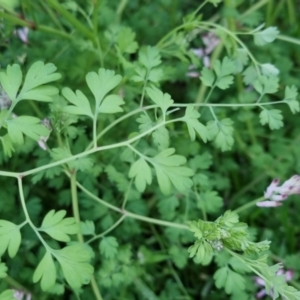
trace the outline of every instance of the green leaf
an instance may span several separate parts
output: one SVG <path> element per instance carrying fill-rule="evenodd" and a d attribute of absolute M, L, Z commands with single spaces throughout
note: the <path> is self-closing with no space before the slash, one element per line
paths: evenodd
<path fill-rule="evenodd" d="M 193 175 L 194 173 L 190 168 L 180 166 L 186 163 L 185 157 L 178 155 L 173 155 L 175 148 L 170 148 L 163 151 L 151 159 L 151 163 L 152 163 L 155 169 L 157 177 L 158 182 L 161 190 L 164 195 L 169 195 L 172 191 L 172 184 L 179 192 L 183 193 L 187 191 L 193 185 L 193 181 L 189 177 Z"/>
<path fill-rule="evenodd" d="M 271 94 L 277 92 L 279 86 L 278 82 L 279 78 L 274 76 L 268 76 L 270 77 L 265 76 L 261 76 L 256 80 L 254 81 L 253 85 L 256 91 L 262 95 L 265 94 Z"/>
<path fill-rule="evenodd" d="M 117 45 L 119 50 L 123 53 L 128 53 L 130 54 L 135 53 L 138 47 L 138 43 L 135 41 L 135 37 L 136 35 L 132 30 L 131 28 L 127 27 L 123 27 L 121 31 L 119 33 L 117 39 Z"/>
<path fill-rule="evenodd" d="M 119 106 L 125 104 L 124 100 L 119 96 L 117 95 L 110 95 L 106 97 L 105 97 L 100 106 L 98 110 L 99 113 L 112 113 L 123 112 L 123 109 Z"/>
<path fill-rule="evenodd" d="M 129 177 L 131 178 L 135 178 L 135 185 L 138 191 L 143 193 L 145 189 L 147 184 L 150 185 L 152 181 L 152 175 L 151 170 L 148 164 L 145 159 L 141 158 L 135 162 L 131 167 L 129 173 Z"/>
<path fill-rule="evenodd" d="M 212 70 L 208 69 L 209 68 L 204 67 L 201 72 L 201 74 L 200 78 L 204 85 L 211 87 L 213 84 L 215 80 L 215 76 Z"/>
<path fill-rule="evenodd" d="M 3 291 L 0 295 L 0 300 L 16 300 L 16 298 L 14 296 L 14 291 L 11 289 Z"/>
<path fill-rule="evenodd" d="M 152 128 L 155 124 L 150 118 L 148 114 L 141 114 L 136 120 L 139 124 L 140 122 L 139 129 L 141 133 L 146 131 Z"/>
<path fill-rule="evenodd" d="M 294 85 L 290 87 L 287 86 L 285 89 L 285 94 L 283 102 L 284 100 L 287 105 L 288 105 L 290 109 L 293 114 L 299 112 L 300 110 L 299 103 L 296 98 L 297 98 L 298 94 L 297 88 Z"/>
<path fill-rule="evenodd" d="M 268 76 L 277 76 L 279 74 L 279 70 L 273 65 L 269 63 L 265 63 L 260 65 L 261 69 L 263 75 Z"/>
<path fill-rule="evenodd" d="M 250 65 L 252 66 L 250 66 L 244 70 L 243 74 L 243 82 L 247 85 L 252 85 L 254 81 L 258 78 L 258 74 L 254 66 Z"/>
<path fill-rule="evenodd" d="M 89 263 L 93 255 L 90 249 L 84 244 L 76 243 L 59 250 L 53 250 L 53 254 L 58 261 L 61 266 L 65 279 L 72 289 L 78 289 L 84 284 L 88 284 L 94 271 L 94 270 L 90 263 Z"/>
<path fill-rule="evenodd" d="M 217 147 L 224 151 L 230 150 L 232 147 L 234 142 L 233 137 L 233 125 L 232 127 L 233 122 L 231 119 L 227 118 L 224 119 L 220 121 L 214 120 L 208 122 L 207 127 L 209 134 L 209 139 L 211 140 L 215 138 L 215 142 Z"/>
<path fill-rule="evenodd" d="M 185 116 L 181 119 L 187 124 L 188 128 L 188 130 L 191 140 L 194 141 L 196 137 L 196 131 L 205 143 L 207 143 L 206 142 L 208 138 L 208 133 L 207 129 L 203 124 L 198 121 L 199 116 L 200 118 L 200 113 L 196 111 L 194 107 L 192 106 L 187 106 L 185 113 Z"/>
<path fill-rule="evenodd" d="M 8 134 L 5 135 L 1 137 L 0 138 L 2 143 L 4 154 L 9 157 L 11 157 L 13 152 L 15 151 L 14 146 L 13 148 L 13 144 Z"/>
<path fill-rule="evenodd" d="M 85 95 L 79 90 L 76 90 L 76 95 L 71 89 L 67 88 L 63 88 L 62 93 L 62 94 L 69 102 L 73 104 L 72 106 L 64 106 L 63 110 L 68 113 L 78 115 L 86 115 L 92 118 L 93 118 L 93 115 L 89 101 Z"/>
<path fill-rule="evenodd" d="M 56 270 L 52 256 L 50 251 L 47 250 L 46 253 L 36 269 L 33 276 L 33 282 L 36 283 L 40 280 L 41 280 L 41 287 L 43 291 L 47 291 L 51 289 L 54 285 L 56 280 Z"/>
<path fill-rule="evenodd" d="M 205 170 L 209 168 L 212 164 L 212 156 L 210 153 L 206 152 L 202 153 L 204 154 L 198 155 L 197 155 L 189 161 L 189 165 L 193 170 L 202 169 L 200 170 Z"/>
<path fill-rule="evenodd" d="M 102 255 L 107 259 L 111 259 L 115 258 L 118 252 L 118 249 L 119 245 L 116 238 L 111 236 L 107 236 L 109 237 L 103 237 L 103 238 L 99 244 L 99 248 Z"/>
<path fill-rule="evenodd" d="M 41 124 L 41 120 L 35 117 L 27 116 L 21 116 L 13 119 L 9 120 L 6 121 L 7 126 L 8 134 L 12 142 L 18 144 L 22 144 L 24 143 L 24 139 L 23 134 L 37 141 L 39 140 L 41 136 L 49 136 L 50 132 L 50 130 Z"/>
<path fill-rule="evenodd" d="M 154 47 L 148 46 L 146 47 L 141 49 L 139 53 L 139 62 L 143 65 L 149 70 L 161 64 L 161 58 L 158 49 Z"/>
<path fill-rule="evenodd" d="M 2 87 L 8 96 L 10 100 L 14 102 L 16 100 L 17 94 L 22 82 L 22 72 L 19 65 L 15 64 L 13 65 L 8 65 L 6 69 L 6 72 L 0 72 L 0 83 Z"/>
<path fill-rule="evenodd" d="M 176 209 L 179 205 L 179 201 L 177 197 L 176 196 L 172 196 L 167 198 L 165 197 L 163 198 L 158 201 L 158 209 L 163 219 L 170 220 L 174 218 L 176 213 Z"/>
<path fill-rule="evenodd" d="M 66 210 L 62 210 L 55 212 L 55 210 L 50 210 L 44 218 L 41 226 L 38 230 L 45 232 L 53 238 L 59 241 L 65 242 L 69 242 L 71 240 L 69 236 L 67 235 L 77 234 L 79 231 L 79 226 L 76 222 L 75 218 L 71 217 L 63 219 L 66 214 Z"/>
<path fill-rule="evenodd" d="M 71 170 L 78 170 L 82 171 L 82 172 L 91 170 L 94 164 L 93 160 L 89 157 L 80 157 L 82 158 L 75 159 L 67 163 L 67 164 Z M 71 157 L 72 157 L 72 155 L 69 149 L 65 148 L 53 148 L 50 154 L 54 161 L 57 161 Z"/>
<path fill-rule="evenodd" d="M 227 57 L 224 57 L 221 63 L 220 59 L 216 61 L 213 67 L 218 79 L 222 78 L 234 73 L 235 71 L 235 65 L 233 61 Z"/>
<path fill-rule="evenodd" d="M 177 268 L 181 269 L 185 267 L 187 263 L 188 258 L 188 254 L 186 250 L 184 248 L 173 245 L 169 248 L 169 250 L 168 251 L 171 256 L 171 260 L 173 261 Z"/>
<path fill-rule="evenodd" d="M 13 223 L 5 220 L 0 220 L 0 257 L 4 254 L 7 249 L 8 253 L 11 258 L 15 256 L 16 255 L 21 243 L 21 239 L 22 239 L 19 227 Z"/>
<path fill-rule="evenodd" d="M 234 62 L 235 66 L 235 73 L 239 73 L 242 72 L 243 68 L 248 64 L 249 57 L 247 52 L 246 50 L 242 48 L 238 48 L 236 51 L 233 62 Z"/>
<path fill-rule="evenodd" d="M 205 191 L 207 192 L 202 192 L 199 196 L 199 200 L 197 200 L 197 207 L 201 209 L 203 209 L 208 213 L 213 213 L 218 212 L 223 205 L 223 200 L 218 194 L 216 191 Z"/>
<path fill-rule="evenodd" d="M 80 232 L 84 235 L 95 235 L 95 225 L 93 221 L 87 220 L 83 222 L 82 220 L 80 223 Z"/>
<path fill-rule="evenodd" d="M 194 257 L 197 261 L 197 263 L 204 263 L 209 260 L 210 260 L 213 253 L 213 249 L 211 245 L 209 243 L 202 239 L 195 242 L 194 245 L 190 246 L 188 249 L 189 255 L 190 257 Z"/>
<path fill-rule="evenodd" d="M 223 215 L 216 220 L 216 222 L 221 223 L 228 227 L 232 227 L 236 226 L 236 225 L 239 221 L 239 217 L 237 213 L 229 210 L 225 212 L 224 215 Z"/>
<path fill-rule="evenodd" d="M 174 102 L 169 94 L 165 93 L 165 94 L 154 86 L 150 87 L 152 88 L 146 88 L 147 93 L 151 100 L 160 107 L 163 113 L 164 119 L 165 117 L 167 109 L 174 103 Z"/>
<path fill-rule="evenodd" d="M 107 69 L 99 68 L 98 73 L 94 72 L 91 72 L 86 75 L 86 81 L 95 98 L 96 102 L 96 108 L 98 109 L 105 95 L 113 89 L 121 82 L 122 78 L 120 75 L 115 75 L 115 72 L 111 70 L 105 70 Z"/>
<path fill-rule="evenodd" d="M 233 271 L 229 268 L 226 266 L 217 270 L 214 275 L 215 283 L 217 288 L 221 288 L 224 287 L 227 294 L 231 294 L 236 290 L 244 290 L 245 288 L 245 279 L 239 274 Z"/>
<path fill-rule="evenodd" d="M 160 68 L 154 68 L 149 71 L 149 74 L 147 80 L 148 78 L 148 81 L 156 83 L 160 82 L 163 78 L 164 74 L 163 70 Z"/>
<path fill-rule="evenodd" d="M 266 110 L 268 109 L 263 109 L 260 114 L 259 116 L 260 120 L 260 123 L 263 125 L 268 124 L 271 130 L 278 129 L 282 127 L 283 127 L 283 118 L 282 113 L 280 110 L 276 109 Z"/>
<path fill-rule="evenodd" d="M 43 62 L 39 61 L 32 64 L 32 65 L 27 72 L 23 86 L 17 98 L 18 101 L 25 99 L 29 99 L 43 101 L 52 101 L 52 98 L 50 96 L 56 95 L 58 91 L 56 88 L 47 86 L 39 87 L 40 86 L 53 81 L 60 79 L 61 77 L 60 73 L 55 73 L 56 69 L 55 65 L 51 63 L 44 64 Z"/>
<path fill-rule="evenodd" d="M 57 95 L 59 92 L 60 91 L 56 88 L 52 86 L 44 85 L 46 86 L 41 86 L 33 89 L 22 94 L 22 99 L 19 99 L 19 96 L 18 99 L 19 100 L 26 100 L 24 99 L 40 101 L 45 102 L 52 102 L 53 100 L 53 96 Z"/>
<path fill-rule="evenodd" d="M 233 76 L 229 75 L 229 76 L 222 77 L 222 78 L 217 80 L 216 85 L 218 87 L 223 90 L 227 89 L 233 82 Z"/>
<path fill-rule="evenodd" d="M 5 263 L 0 263 L 0 279 L 3 278 L 5 278 L 7 275 L 7 271 L 8 269 Z"/>
<path fill-rule="evenodd" d="M 162 126 L 158 128 L 152 133 L 153 141 L 159 151 L 162 151 L 168 148 L 169 146 L 169 132 L 166 128 L 165 126 Z"/>
<path fill-rule="evenodd" d="M 258 46 L 263 46 L 274 41 L 277 37 L 279 33 L 277 27 L 269 27 L 261 31 L 255 32 L 253 33 L 254 39 L 254 43 Z"/>

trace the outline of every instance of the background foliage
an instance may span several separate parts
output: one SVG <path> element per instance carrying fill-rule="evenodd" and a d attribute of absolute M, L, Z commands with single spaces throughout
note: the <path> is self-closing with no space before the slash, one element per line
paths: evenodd
<path fill-rule="evenodd" d="M 239 257 L 245 249 L 223 239 L 224 245 L 214 243 L 221 237 L 201 236 L 209 224 L 218 224 L 208 232 L 228 231 L 234 236 L 231 227 L 242 226 L 237 240 L 254 245 L 248 260 L 269 246 L 253 242 L 271 240 L 267 261 L 274 268 L 269 270 L 264 260 L 253 267 L 274 274 L 278 269 L 277 263 L 282 262 L 286 269 L 293 269 L 294 277 L 290 284 L 298 289 L 299 265 L 299 196 L 292 196 L 278 208 L 262 208 L 254 206 L 274 177 L 285 180 L 300 172 L 299 145 L 299 105 L 296 100 L 299 84 L 299 7 L 294 0 L 268 1 L 175 1 L 166 0 L 60 1 L 10 1 L 0 0 L 1 66 L 0 136 L 2 145 L 0 152 L 0 255 L 0 299 L 13 299 L 6 289 L 22 290 L 37 299 L 254 299 L 259 288 L 255 286 L 253 270 L 241 263 Z M 293 289 L 289 294 L 285 283 L 270 275 L 270 282 L 278 285 L 278 293 L 289 299 L 300 299 Z M 203 253 L 194 248 L 195 236 Z M 227 210 L 237 210 L 239 217 L 229 214 Z M 45 145 L 47 139 L 47 151 L 37 144 Z M 216 42 L 211 52 L 206 49 Z M 186 227 L 192 220 L 190 232 Z M 248 224 L 247 230 L 239 221 Z M 97 151 L 97 146 L 106 151 Z"/>

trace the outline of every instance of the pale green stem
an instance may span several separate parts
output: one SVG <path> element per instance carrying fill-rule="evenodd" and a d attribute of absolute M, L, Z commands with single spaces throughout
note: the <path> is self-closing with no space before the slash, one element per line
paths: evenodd
<path fill-rule="evenodd" d="M 113 149 L 126 146 L 138 140 L 154 131 L 160 127 L 173 122 L 182 121 L 182 118 L 178 118 L 170 121 L 162 122 L 158 124 L 144 132 L 126 141 L 120 142 L 115 144 L 103 146 L 88 150 L 73 156 L 39 167 L 23 172 L 14 172 L 0 171 L 0 176 L 18 177 L 20 175 L 24 177 L 50 168 L 64 164 L 74 160 L 80 158 L 87 156 L 91 154 L 106 150 Z M 261 107 L 266 105 L 279 104 L 286 103 L 286 101 L 283 100 L 275 102 L 256 103 L 242 104 L 214 104 L 196 103 L 192 106 L 217 107 L 254 107 L 258 106 Z M 186 107 L 192 104 L 174 104 L 170 107 Z M 151 106 L 142 108 L 145 110 L 158 107 L 156 104 Z"/>
<path fill-rule="evenodd" d="M 76 175 L 76 170 L 72 171 L 70 178 L 71 192 L 72 203 L 73 213 L 75 220 L 79 227 L 80 225 L 80 217 L 78 201 L 77 187 L 76 182 L 77 184 Z M 84 240 L 82 234 L 79 232 L 77 235 L 78 241 L 82 243 L 84 242 Z"/>
<path fill-rule="evenodd" d="M 240 46 L 242 46 L 249 56 L 254 64 L 255 67 L 257 72 L 259 75 L 261 74 L 258 66 L 259 65 L 255 58 L 249 50 L 247 46 L 237 37 L 237 35 L 226 28 L 220 25 L 209 22 L 200 22 L 199 24 L 201 25 L 208 26 L 212 27 L 217 28 L 223 31 L 233 38 Z"/>
<path fill-rule="evenodd" d="M 112 225 L 112 226 L 102 233 L 95 236 L 86 242 L 88 244 L 89 244 L 94 241 L 106 235 L 110 232 L 114 230 L 126 217 L 126 215 L 122 215 L 117 222 Z"/>
<path fill-rule="evenodd" d="M 77 181 L 77 186 L 85 193 L 91 198 L 97 202 L 119 213 L 124 215 L 125 217 L 129 217 L 140 220 L 146 222 L 160 225 L 165 226 L 172 227 L 189 230 L 188 226 L 183 224 L 171 222 L 166 221 L 147 217 L 138 215 L 119 208 L 103 200 L 96 196 L 85 188 L 79 183 Z"/>
<path fill-rule="evenodd" d="M 127 203 L 129 194 L 132 186 L 133 180 L 133 178 L 131 179 L 126 192 L 122 205 L 122 209 L 125 209 L 126 203 Z"/>
<path fill-rule="evenodd" d="M 287 36 L 281 35 L 279 35 L 275 38 L 278 40 L 280 40 L 295 44 L 300 45 L 300 39 L 295 38 Z"/>
<path fill-rule="evenodd" d="M 245 204 L 234 210 L 234 212 L 238 213 L 239 215 L 242 211 L 246 210 L 251 207 L 255 206 L 256 204 L 257 203 L 265 199 L 265 197 L 262 197 L 258 198 L 252 201 Z"/>
<path fill-rule="evenodd" d="M 18 178 L 18 184 L 19 194 L 21 202 L 22 208 L 24 212 L 26 219 L 27 222 L 38 237 L 46 249 L 49 250 L 51 249 L 44 240 L 31 220 L 26 206 L 23 189 L 22 178 L 20 175 Z"/>

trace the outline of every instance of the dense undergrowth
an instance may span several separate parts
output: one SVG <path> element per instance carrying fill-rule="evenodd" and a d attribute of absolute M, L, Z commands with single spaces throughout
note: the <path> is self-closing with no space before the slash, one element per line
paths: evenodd
<path fill-rule="evenodd" d="M 0 82 L 0 300 L 23 299 L 153 299 L 168 300 L 185 299 L 234 300 L 264 298 L 300 299 L 299 211 L 300 173 L 300 143 L 298 90 L 299 86 L 300 40 L 299 8 L 295 0 L 268 1 L 218 0 L 197 1 L 162 0 L 58 1 L 0 0 L 1 69 Z"/>

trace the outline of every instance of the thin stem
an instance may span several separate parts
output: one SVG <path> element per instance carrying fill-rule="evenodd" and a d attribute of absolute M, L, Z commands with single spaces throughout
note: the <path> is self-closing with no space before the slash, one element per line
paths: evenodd
<path fill-rule="evenodd" d="M 93 144 L 94 148 L 97 148 L 97 139 L 98 141 L 97 136 L 97 115 L 95 114 L 93 121 Z"/>
<path fill-rule="evenodd" d="M 126 217 L 126 215 L 122 215 L 117 222 L 112 225 L 112 226 L 102 233 L 95 236 L 86 242 L 88 244 L 89 244 L 94 241 L 106 235 L 110 232 L 114 230 Z"/>
<path fill-rule="evenodd" d="M 79 227 L 80 225 L 80 217 L 78 201 L 77 187 L 76 182 L 77 184 L 76 175 L 76 171 L 74 170 L 71 174 L 70 180 L 71 190 L 72 203 L 73 213 L 75 220 Z M 77 235 L 78 241 L 82 243 L 84 242 L 84 240 L 82 234 L 79 232 Z"/>
<path fill-rule="evenodd" d="M 121 209 L 103 200 L 96 196 L 85 188 L 79 183 L 77 181 L 76 185 L 85 193 L 91 198 L 97 202 L 115 211 L 124 215 L 124 216 L 129 217 L 140 220 L 146 222 L 160 225 L 165 226 L 178 228 L 182 229 L 189 230 L 188 226 L 183 224 L 171 222 L 166 221 L 147 217 L 132 213 L 128 211 L 124 210 Z"/>
<path fill-rule="evenodd" d="M 295 38 L 283 35 L 279 35 L 275 38 L 278 40 L 280 40 L 295 44 L 300 45 L 300 39 Z"/>
<path fill-rule="evenodd" d="M 133 182 L 133 178 L 131 179 L 126 192 L 122 205 L 122 210 L 124 210 L 127 202 L 128 198 L 131 188 Z"/>
<path fill-rule="evenodd" d="M 249 268 L 249 269 L 261 278 L 266 282 L 269 282 L 269 280 L 268 280 L 259 272 L 255 269 L 249 264 L 247 262 L 242 256 L 227 248 L 224 248 L 227 253 L 228 251 L 228 253 L 236 258 Z"/>
<path fill-rule="evenodd" d="M 96 281 L 94 276 L 92 276 L 91 281 L 91 283 L 92 289 L 97 300 L 103 300 L 102 296 L 101 295 Z"/>
<path fill-rule="evenodd" d="M 244 17 L 259 9 L 263 6 L 267 4 L 270 1 L 268 0 L 262 0 L 258 2 L 253 5 L 247 10 L 243 13 L 242 13 L 241 17 Z"/>
<path fill-rule="evenodd" d="M 47 0 L 47 2 L 61 14 L 64 18 L 80 32 L 88 38 L 94 42 L 94 36 L 91 30 L 90 30 L 79 21 L 77 20 L 75 16 L 66 9 L 56 0 Z"/>
<path fill-rule="evenodd" d="M 214 23 L 208 22 L 200 22 L 199 25 L 201 25 L 213 27 L 219 29 L 223 31 L 233 38 L 235 40 L 244 48 L 248 55 L 251 59 L 254 64 L 255 67 L 257 72 L 259 75 L 261 74 L 258 66 L 258 63 L 255 58 L 249 50 L 247 46 L 237 37 L 235 33 L 232 32 L 226 28 L 220 25 Z"/>
<path fill-rule="evenodd" d="M 162 122 L 156 125 L 144 132 L 126 141 L 121 142 L 110 145 L 99 147 L 93 149 L 87 150 L 83 152 L 55 162 L 23 172 L 14 172 L 0 171 L 0 176 L 18 177 L 20 175 L 24 177 L 50 168 L 64 164 L 74 160 L 80 158 L 87 156 L 91 154 L 106 150 L 127 146 L 132 143 L 138 140 L 154 131 L 160 127 L 165 125 L 171 123 L 182 121 L 182 117 L 177 119 L 175 119 L 168 121 Z M 280 100 L 282 101 L 259 103 L 260 104 L 255 103 L 243 104 L 215 104 L 197 103 L 193 104 L 194 106 L 215 107 L 254 107 L 259 106 L 261 107 L 267 105 L 287 103 L 285 100 Z M 186 107 L 191 104 L 174 104 L 170 107 Z M 142 108 L 145 110 L 158 107 L 158 105 L 153 105 Z"/>
<path fill-rule="evenodd" d="M 178 223 L 165 221 L 157 219 L 147 217 L 136 214 L 126 211 L 124 211 L 123 214 L 134 219 L 140 220 L 145 222 L 159 225 L 164 226 L 177 228 L 187 230 L 189 230 L 189 227 L 186 225 Z"/>
<path fill-rule="evenodd" d="M 251 207 L 255 206 L 256 204 L 257 203 L 265 199 L 265 197 L 260 197 L 256 199 L 243 205 L 238 208 L 234 210 L 235 212 L 240 214 L 242 212 L 245 210 L 246 210 Z"/>
<path fill-rule="evenodd" d="M 147 70 L 146 76 L 143 87 L 142 94 L 140 102 L 140 108 L 144 107 L 143 106 L 144 99 L 146 87 L 148 80 L 149 75 L 149 71 Z"/>
<path fill-rule="evenodd" d="M 46 249 L 49 250 L 50 248 L 44 240 L 40 234 L 37 229 L 34 225 L 31 220 L 26 206 L 24 194 L 23 189 L 22 178 L 20 175 L 18 178 L 18 184 L 19 194 L 21 202 L 22 208 L 24 212 L 26 219 L 27 222 L 33 230 L 40 240 Z"/>

